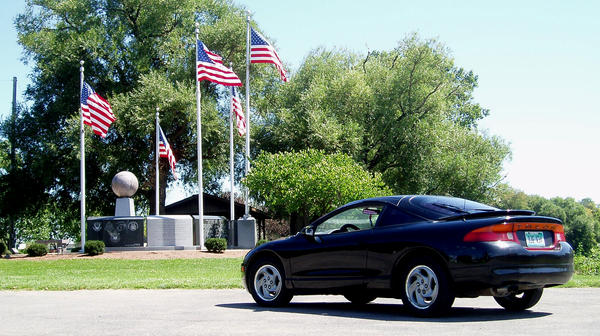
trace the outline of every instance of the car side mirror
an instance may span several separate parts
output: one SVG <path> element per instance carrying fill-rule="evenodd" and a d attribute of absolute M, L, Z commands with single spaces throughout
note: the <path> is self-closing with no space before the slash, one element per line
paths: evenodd
<path fill-rule="evenodd" d="M 308 225 L 309 226 L 304 227 L 301 232 L 305 235 L 307 236 L 314 237 L 314 228 L 312 226 Z"/>

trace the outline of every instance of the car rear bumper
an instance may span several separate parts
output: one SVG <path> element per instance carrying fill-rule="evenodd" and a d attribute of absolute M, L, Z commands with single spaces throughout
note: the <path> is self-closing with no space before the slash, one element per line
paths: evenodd
<path fill-rule="evenodd" d="M 449 269 L 458 292 L 478 291 L 485 289 L 511 288 L 515 290 L 548 287 L 564 284 L 570 280 L 574 271 L 573 262 L 573 251 L 570 245 L 566 243 L 561 243 L 560 248 L 555 250 L 533 251 L 527 250 L 516 244 L 508 244 L 504 242 L 477 243 L 478 258 L 469 259 L 459 256 L 455 259 L 459 262 Z"/>

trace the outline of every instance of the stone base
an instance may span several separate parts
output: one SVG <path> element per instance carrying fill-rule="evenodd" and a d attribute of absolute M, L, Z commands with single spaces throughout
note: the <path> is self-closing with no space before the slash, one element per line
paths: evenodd
<path fill-rule="evenodd" d="M 193 246 L 193 236 L 192 217 L 188 215 L 164 215 L 160 216 L 147 216 L 147 241 L 149 247 L 160 246 Z"/>
<path fill-rule="evenodd" d="M 256 223 L 256 219 L 250 217 L 246 219 L 238 219 L 235 224 L 236 228 L 236 233 L 234 241 L 234 247 L 244 249 L 251 249 L 255 247 L 257 242 Z"/>
<path fill-rule="evenodd" d="M 129 252 L 133 251 L 133 252 L 137 251 L 141 252 L 148 251 L 163 251 L 196 250 L 201 250 L 200 246 L 146 246 L 142 247 L 110 247 L 105 248 L 105 252 Z"/>
<path fill-rule="evenodd" d="M 126 197 L 122 197 L 124 198 L 117 198 L 116 203 L 115 212 L 115 216 L 135 216 L 135 211 L 134 202 L 132 198 Z"/>

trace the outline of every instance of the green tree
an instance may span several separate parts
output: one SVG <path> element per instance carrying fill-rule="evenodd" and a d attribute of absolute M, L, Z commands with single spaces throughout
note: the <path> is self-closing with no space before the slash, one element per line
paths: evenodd
<path fill-rule="evenodd" d="M 585 199 L 580 202 L 575 201 L 573 198 L 563 198 L 557 197 L 549 199 L 536 195 L 528 195 L 523 192 L 510 187 L 506 185 L 502 185 L 496 191 L 494 205 L 500 208 L 517 209 L 527 209 L 535 211 L 537 215 L 558 218 L 563 222 L 567 241 L 579 252 L 587 255 L 592 252 L 599 242 L 598 238 L 597 229 L 600 225 L 596 212 L 598 208 L 591 199 Z"/>
<path fill-rule="evenodd" d="M 195 139 L 196 131 L 195 91 L 193 87 L 188 86 L 181 82 L 172 82 L 153 69 L 149 74 L 140 76 L 139 84 L 129 92 L 115 95 L 112 99 L 113 109 L 120 111 L 119 122 L 114 125 L 117 137 L 109 146 L 98 142 L 97 152 L 102 152 L 106 160 L 117 170 L 131 170 L 140 180 L 140 194 L 150 203 L 150 208 L 154 210 L 154 140 L 156 107 L 160 105 L 160 124 L 178 161 L 177 166 L 184 181 L 195 181 L 197 174 L 196 166 L 197 156 Z M 215 192 L 219 189 L 218 181 L 227 166 L 228 149 L 224 122 L 219 114 L 216 101 L 209 96 L 202 103 L 203 144 L 203 163 L 206 191 Z M 166 159 L 160 159 L 160 181 L 161 185 L 160 194 L 161 213 L 164 213 L 165 187 L 169 180 L 174 180 Z M 129 148 L 132 155 L 122 155 L 123 148 Z M 141 163 L 140 158 L 153 158 Z M 111 188 L 107 185 L 98 189 Z"/>
<path fill-rule="evenodd" d="M 554 204 L 564 209 L 565 217 L 561 218 L 565 224 L 565 232 L 567 240 L 575 248 L 580 252 L 587 255 L 598 243 L 596 239 L 595 230 L 597 224 L 591 211 L 583 205 L 572 198 L 563 198 L 557 197 L 550 199 Z"/>
<path fill-rule="evenodd" d="M 10 168 L 10 158 L 9 160 L 10 146 L 8 140 L 0 138 L 0 175 L 4 175 L 8 173 Z"/>
<path fill-rule="evenodd" d="M 9 157 L 10 149 L 10 143 L 5 139 L 0 138 L 0 201 L 8 199 L 8 194 L 10 186 L 9 187 L 10 178 L 8 174 L 10 169 L 10 161 Z M 7 242 L 10 247 L 10 233 L 11 229 L 7 209 L 4 205 L 4 201 L 0 206 L 0 241 Z"/>
<path fill-rule="evenodd" d="M 580 201 L 580 205 L 581 204 L 589 210 L 594 219 L 594 230 L 595 240 L 600 243 L 600 206 L 595 203 L 594 202 L 591 198 L 585 198 Z"/>
<path fill-rule="evenodd" d="M 341 151 L 351 156 L 369 170 L 381 173 L 384 180 L 396 193 L 450 194 L 480 200 L 488 199 L 490 189 L 501 180 L 502 163 L 509 155 L 509 149 L 501 139 L 476 131 L 477 122 L 489 112 L 473 101 L 472 93 L 477 84 L 477 75 L 456 66 L 443 45 L 435 40 L 422 41 L 417 36 L 409 36 L 392 51 L 370 52 L 365 59 L 346 51 L 316 50 L 307 57 L 292 81 L 284 86 L 265 87 L 264 99 L 256 98 L 260 119 L 256 136 L 257 149 L 273 152 L 318 148 L 330 153 Z"/>
<path fill-rule="evenodd" d="M 577 215 L 571 219 L 566 227 L 565 232 L 567 240 L 577 251 L 585 255 L 591 252 L 598 245 L 595 239 L 593 222 L 588 216 L 582 215 Z"/>
<path fill-rule="evenodd" d="M 24 60 L 33 64 L 32 83 L 26 94 L 31 104 L 16 121 L 18 130 L 17 145 L 23 163 L 18 188 L 9 189 L 12 196 L 20 190 L 31 191 L 24 202 L 30 210 L 19 212 L 19 216 L 37 216 L 52 203 L 65 215 L 64 222 L 76 224 L 70 230 L 71 235 L 77 235 L 79 182 L 79 60 L 85 61 L 86 81 L 112 104 L 117 119 L 104 140 L 96 136 L 86 127 L 86 170 L 87 214 L 102 215 L 113 213 L 114 199 L 110 195 L 110 185 L 113 175 L 121 170 L 133 171 L 141 182 L 135 202 L 146 209 L 154 207 L 153 159 L 155 107 L 161 107 L 162 127 L 171 143 L 183 174 L 183 182 L 188 185 L 196 180 L 195 82 L 195 46 L 194 23 L 199 22 L 200 39 L 227 61 L 232 61 L 234 70 L 241 75 L 245 62 L 245 9 L 226 0 L 182 0 L 178 1 L 156 0 L 28 0 L 25 12 L 15 19 L 19 42 L 25 51 Z M 213 83 L 201 82 L 203 134 L 203 152 L 205 191 L 214 191 L 226 169 L 226 108 L 219 106 L 219 100 L 228 92 Z M 254 69 L 253 81 L 260 85 L 261 81 L 276 80 L 277 74 L 262 67 Z M 163 161 L 160 185 L 162 200 L 167 183 L 173 178 Z"/>
<path fill-rule="evenodd" d="M 279 217 L 290 216 L 290 232 L 294 233 L 314 219 L 350 201 L 371 197 L 389 195 L 392 191 L 384 185 L 379 174 L 371 174 L 354 161 L 350 156 L 341 153 L 327 155 L 324 151 L 308 149 L 297 152 L 289 152 L 272 154 L 266 152 L 259 155 L 253 162 L 253 168 L 245 182 L 251 191 L 253 197 L 265 205 Z"/>
<path fill-rule="evenodd" d="M 566 214 L 565 210 L 557 205 L 550 201 L 547 201 L 536 212 L 538 214 L 544 216 L 552 217 L 560 219 L 564 222 L 566 221 L 567 214 Z"/>
<path fill-rule="evenodd" d="M 37 212 L 40 206 L 39 197 L 44 192 L 38 183 L 39 180 L 29 171 L 23 161 L 19 151 L 15 149 L 14 165 L 10 156 L 11 150 L 11 145 L 9 140 L 2 140 L 0 144 L 2 151 L 0 157 L 0 239 L 5 239 L 9 247 L 14 247 L 18 228 L 18 218 L 24 214 L 31 214 Z M 0 136 L 10 139 L 15 139 L 19 132 L 13 132 L 17 129 L 13 127 L 14 121 L 11 116 L 1 124 L 0 131 Z M 18 111 L 24 109 L 20 105 Z"/>
<path fill-rule="evenodd" d="M 494 190 L 494 197 L 490 204 L 498 208 L 503 209 L 530 209 L 529 202 L 529 196 L 523 192 L 515 189 L 509 186 L 508 184 L 502 183 L 497 186 Z"/>

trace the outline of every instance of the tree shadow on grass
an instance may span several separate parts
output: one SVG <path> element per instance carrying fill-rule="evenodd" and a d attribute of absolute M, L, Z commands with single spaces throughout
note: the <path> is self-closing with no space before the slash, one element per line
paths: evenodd
<path fill-rule="evenodd" d="M 538 318 L 545 317 L 552 314 L 545 312 L 527 311 L 515 312 L 510 312 L 500 308 L 496 309 L 492 308 L 479 308 L 457 307 L 451 309 L 445 316 L 430 318 L 421 318 L 412 316 L 401 304 L 373 303 L 360 306 L 351 303 L 331 302 L 299 302 L 295 303 L 293 302 L 288 305 L 283 307 L 263 307 L 253 303 L 239 303 L 219 304 L 218 307 L 236 309 L 241 309 L 250 310 L 258 312 L 283 312 L 288 313 L 343 317 L 349 318 L 384 321 L 441 322 L 477 322 L 511 320 Z"/>

